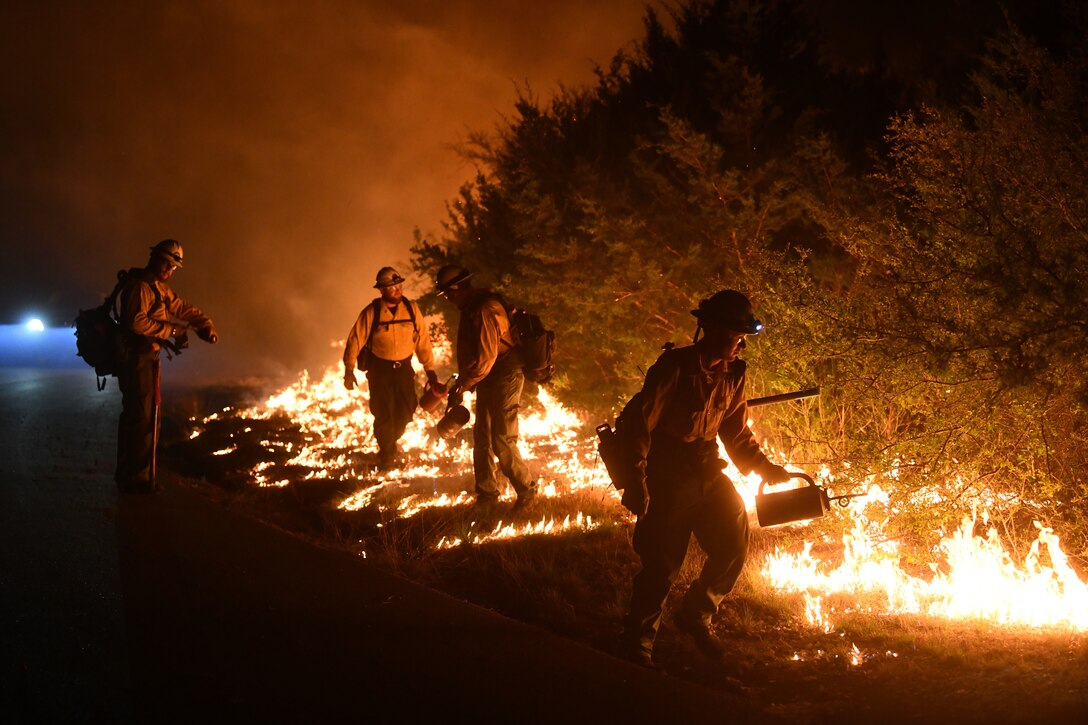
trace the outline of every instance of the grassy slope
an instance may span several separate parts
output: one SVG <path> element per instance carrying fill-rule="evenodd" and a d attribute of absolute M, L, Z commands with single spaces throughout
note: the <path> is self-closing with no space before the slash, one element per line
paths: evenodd
<path fill-rule="evenodd" d="M 655 658 L 669 674 L 745 695 L 753 704 L 800 721 L 864 721 L 874 717 L 905 721 L 1078 721 L 1088 717 L 1088 637 L 1082 634 L 1003 629 L 988 625 L 964 625 L 914 617 L 847 615 L 829 635 L 804 623 L 802 598 L 774 593 L 752 564 L 772 548 L 779 534 L 755 529 L 749 567 L 714 622 L 730 653 L 722 663 L 709 661 L 672 628 L 666 615 Z M 485 518 L 466 506 L 428 509 L 405 521 L 373 507 L 355 512 L 340 511 L 336 505 L 359 487 L 355 481 L 303 480 L 306 470 L 280 470 L 293 484 L 282 488 L 256 488 L 249 483 L 252 465 L 270 456 L 259 440 L 298 438 L 300 432 L 284 418 L 254 423 L 228 419 L 211 424 L 202 436 L 190 441 L 178 421 L 163 458 L 202 491 L 320 545 L 346 549 L 417 581 L 606 651 L 612 650 L 637 560 L 630 548 L 631 522 L 611 497 L 592 491 L 544 500 L 517 520 L 523 523 L 545 517 L 560 519 L 576 510 L 589 514 L 601 525 L 593 531 L 510 539 L 435 551 L 438 538 L 489 531 L 499 519 L 511 521 L 507 503 Z M 701 564 L 701 553 L 694 544 L 675 592 L 681 592 Z M 467 476 L 451 476 L 431 485 L 453 493 L 471 486 Z M 238 447 L 230 456 L 211 455 L 229 443 Z"/>

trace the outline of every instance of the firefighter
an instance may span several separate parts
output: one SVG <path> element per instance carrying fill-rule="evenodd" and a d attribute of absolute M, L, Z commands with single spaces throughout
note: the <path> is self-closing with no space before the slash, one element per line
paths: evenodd
<path fill-rule="evenodd" d="M 168 283 L 174 272 L 182 267 L 183 249 L 178 240 L 166 239 L 153 246 L 147 267 L 130 269 L 124 276 L 118 296 L 117 317 L 124 332 L 117 376 L 122 396 L 122 408 L 118 428 L 118 448 L 115 480 L 121 493 L 153 493 L 158 489 L 155 477 L 155 460 L 158 430 L 158 408 L 161 400 L 159 351 L 164 347 L 177 352 L 187 346 L 189 329 L 193 329 L 202 340 L 215 345 L 219 337 L 211 320 L 198 308 L 186 302 L 173 292 Z"/>
<path fill-rule="evenodd" d="M 517 447 L 519 428 L 518 417 L 520 400 L 525 380 L 520 354 L 516 348 L 508 312 L 500 297 L 486 289 L 476 290 L 470 281 L 471 271 L 456 265 L 445 265 L 438 271 L 437 291 L 460 310 L 456 342 L 458 380 L 450 394 L 449 406 L 460 405 L 464 392 L 475 391 L 475 422 L 473 428 L 473 456 L 476 504 L 485 507 L 496 503 L 500 493 L 496 469 L 501 470 L 517 493 L 514 511 L 527 509 L 537 495 L 537 487 Z"/>
<path fill-rule="evenodd" d="M 624 490 L 623 503 L 638 516 L 632 543 L 642 565 L 635 578 L 622 641 L 625 656 L 652 667 L 652 651 L 667 596 L 683 563 L 692 533 L 708 557 L 702 571 L 683 597 L 673 623 L 709 656 L 721 657 L 722 645 L 712 633 L 711 620 L 723 598 L 731 591 L 744 566 L 749 536 L 746 507 L 730 480 L 723 473 L 716 438 L 720 438 L 730 459 L 742 473 L 755 471 L 771 484 L 788 480 L 791 474 L 768 460 L 747 425 L 744 361 L 738 358 L 747 337 L 762 331 L 748 299 L 738 291 L 723 290 L 704 300 L 692 312 L 698 322 L 693 345 L 666 350 L 647 372 L 644 385 L 623 410 L 616 425 L 630 449 L 633 480 Z"/>
<path fill-rule="evenodd" d="M 378 271 L 374 286 L 381 294 L 362 310 L 348 335 L 343 356 L 345 388 L 351 391 L 357 384 L 355 368 L 366 371 L 374 433 L 379 449 L 378 470 L 386 471 L 396 467 L 398 454 L 397 444 L 411 421 L 418 404 L 412 360 L 413 353 L 423 368 L 429 384 L 435 387 L 438 383 L 430 338 L 423 326 L 423 316 L 418 304 L 403 297 L 402 285 L 405 280 L 394 268 L 386 266 Z"/>

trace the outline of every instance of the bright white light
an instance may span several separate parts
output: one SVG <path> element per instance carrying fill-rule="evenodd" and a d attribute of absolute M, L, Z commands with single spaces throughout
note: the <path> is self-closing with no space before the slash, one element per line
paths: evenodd
<path fill-rule="evenodd" d="M 35 318 L 30 320 L 26 323 L 26 330 L 33 332 L 43 332 L 45 329 L 44 323 L 39 319 Z"/>

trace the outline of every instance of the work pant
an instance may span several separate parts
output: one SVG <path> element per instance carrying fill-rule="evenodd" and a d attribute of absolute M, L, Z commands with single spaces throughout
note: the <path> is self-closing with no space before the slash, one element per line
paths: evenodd
<path fill-rule="evenodd" d="M 501 359 L 484 380 L 477 385 L 475 407 L 476 418 L 473 429 L 473 455 L 476 496 L 483 498 L 497 498 L 500 492 L 496 467 L 505 475 L 519 495 L 533 487 L 530 473 L 517 446 L 519 430 L 518 413 L 525 375 L 520 367 L 505 364 Z"/>
<path fill-rule="evenodd" d="M 401 361 L 387 361 L 371 356 L 366 374 L 369 388 L 370 408 L 373 418 L 374 435 L 379 447 L 379 457 L 381 465 L 392 465 L 397 451 L 397 441 L 402 437 L 407 426 L 411 421 L 418 403 L 415 386 L 415 375 L 411 365 L 411 358 Z"/>
<path fill-rule="evenodd" d="M 633 546 L 643 565 L 634 580 L 630 608 L 625 624 L 625 636 L 636 640 L 648 652 L 653 646 L 667 596 L 683 564 L 692 534 L 708 556 L 700 574 L 687 592 L 681 605 L 685 615 L 707 619 L 716 611 L 721 601 L 733 588 L 742 570 L 747 552 L 749 536 L 748 518 L 743 500 L 727 477 L 721 474 L 700 474 L 687 471 L 682 463 L 678 462 L 674 474 L 667 478 L 663 472 L 649 479 L 650 501 L 648 512 L 637 521 L 633 537 Z"/>
<path fill-rule="evenodd" d="M 152 488 L 154 484 L 154 448 L 156 436 L 155 408 L 159 401 L 159 361 L 157 352 L 148 351 L 131 354 L 119 367 L 117 377 L 122 396 L 122 409 L 118 425 L 117 463 L 115 473 L 115 480 L 120 487 Z"/>

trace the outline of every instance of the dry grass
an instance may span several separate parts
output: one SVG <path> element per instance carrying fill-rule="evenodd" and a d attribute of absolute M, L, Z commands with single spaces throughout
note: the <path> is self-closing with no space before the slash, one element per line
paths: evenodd
<path fill-rule="evenodd" d="M 835 631 L 828 634 L 805 623 L 802 596 L 776 593 L 751 563 L 714 622 L 730 653 L 721 663 L 707 659 L 671 626 L 670 609 L 701 566 L 702 554 L 694 544 L 668 606 L 655 657 L 669 674 L 742 695 L 754 705 L 793 722 L 921 721 L 1076 722 L 1088 715 L 1088 640 L 1084 634 L 953 623 L 919 617 L 848 614 L 837 617 Z M 270 453 L 253 442 L 272 435 L 287 439 L 301 434 L 286 419 L 272 419 L 244 434 L 238 421 L 221 421 L 190 441 L 181 429 L 166 446 L 168 464 L 198 483 L 200 490 L 320 545 L 365 554 L 367 560 L 419 582 L 606 651 L 613 649 L 637 561 L 630 547 L 631 521 L 610 496 L 590 491 L 542 500 L 523 515 L 511 516 L 509 502 L 486 514 L 465 505 L 427 509 L 405 520 L 374 506 L 350 513 L 336 506 L 360 486 L 355 482 L 317 479 L 303 481 L 304 471 L 280 471 L 294 482 L 283 488 L 257 488 L 247 483 L 250 468 Z M 523 524 L 542 519 L 560 519 L 580 511 L 601 524 L 593 530 L 543 536 L 526 536 L 437 550 L 434 544 L 444 536 L 465 540 L 492 530 L 499 520 Z M 777 545 L 788 545 L 798 534 L 754 530 L 749 562 L 758 562 Z M 435 490 L 455 493 L 472 485 L 464 472 L 427 482 Z M 229 456 L 211 456 L 229 442 L 238 449 Z"/>

